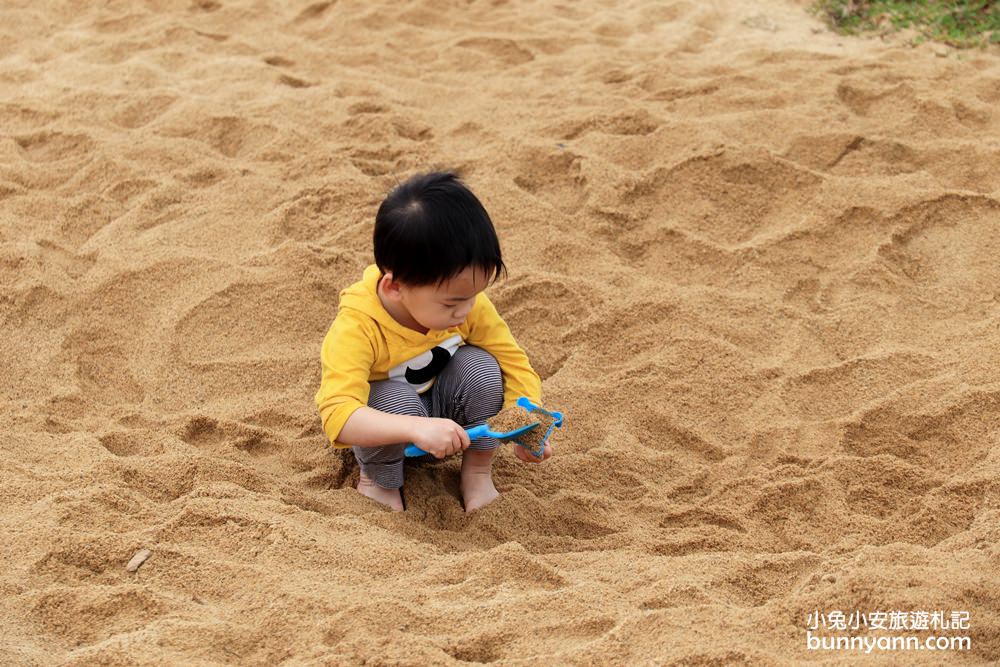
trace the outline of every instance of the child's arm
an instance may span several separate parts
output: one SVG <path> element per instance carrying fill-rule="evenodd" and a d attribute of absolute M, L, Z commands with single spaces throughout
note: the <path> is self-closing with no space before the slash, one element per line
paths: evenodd
<path fill-rule="evenodd" d="M 450 419 L 432 418 L 392 414 L 377 410 L 366 406 L 354 410 L 341 430 L 337 440 L 351 445 L 360 447 L 412 442 L 425 451 L 440 458 L 468 448 L 470 441 L 468 434 L 460 425 Z"/>
<path fill-rule="evenodd" d="M 337 448 L 346 448 L 354 444 L 339 440 L 342 428 L 354 412 L 366 406 L 370 392 L 369 377 L 376 355 L 371 326 L 360 318 L 342 310 L 333 321 L 322 343 L 321 351 L 322 377 L 320 386 L 315 396 L 315 402 L 319 410 L 323 428 L 330 442 Z"/>
<path fill-rule="evenodd" d="M 416 421 L 419 417 L 388 413 L 365 406 L 353 411 L 341 429 L 337 438 L 339 442 L 353 446 L 365 447 L 370 446 L 382 446 L 388 444 L 410 441 L 413 433 L 417 427 Z"/>

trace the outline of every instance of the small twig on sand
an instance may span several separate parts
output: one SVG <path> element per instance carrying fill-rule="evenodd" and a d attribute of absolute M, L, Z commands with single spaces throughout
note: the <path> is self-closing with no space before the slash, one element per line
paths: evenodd
<path fill-rule="evenodd" d="M 131 559 L 126 566 L 126 570 L 130 572 L 136 572 L 136 571 L 152 553 L 149 549 L 141 549 Z"/>

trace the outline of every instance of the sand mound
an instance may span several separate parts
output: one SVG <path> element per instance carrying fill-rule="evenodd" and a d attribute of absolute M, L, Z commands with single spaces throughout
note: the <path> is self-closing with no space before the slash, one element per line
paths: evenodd
<path fill-rule="evenodd" d="M 462 664 L 784 664 L 800 660 L 847 661 L 856 654 L 806 650 L 806 617 L 816 610 L 963 610 L 971 613 L 969 652 L 892 654 L 893 664 L 986 663 L 1000 658 L 1000 261 L 1000 59 L 995 51 L 937 55 L 932 48 L 832 36 L 798 4 L 745 2 L 511 3 L 261 3 L 201 0 L 128 4 L 21 3 L 2 9 L 0 85 L 0 373 L 2 383 L 0 664 Z M 567 415 L 553 459 L 533 467 L 504 451 L 495 469 L 501 500 L 468 516 L 459 503 L 457 458 L 408 466 L 405 514 L 389 513 L 352 489 L 353 462 L 327 446 L 312 400 L 319 378 L 319 344 L 335 312 L 337 295 L 370 261 L 371 225 L 379 198 L 399 179 L 431 167 L 460 167 L 497 224 L 512 277 L 489 291 L 543 377 L 546 406 Z M 124 565 L 144 547 L 153 553 L 133 574 Z"/>

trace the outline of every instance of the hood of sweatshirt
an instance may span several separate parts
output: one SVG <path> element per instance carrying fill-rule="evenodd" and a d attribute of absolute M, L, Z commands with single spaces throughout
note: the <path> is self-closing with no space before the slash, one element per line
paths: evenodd
<path fill-rule="evenodd" d="M 377 292 L 377 286 L 381 272 L 376 264 L 371 264 L 365 269 L 361 280 L 344 289 L 340 293 L 340 301 L 338 310 L 351 309 L 361 312 L 375 320 L 384 328 L 393 332 L 406 339 L 416 342 L 439 338 L 443 335 L 453 335 L 454 331 L 448 332 L 431 330 L 424 334 L 409 328 L 396 321 L 383 306 Z"/>

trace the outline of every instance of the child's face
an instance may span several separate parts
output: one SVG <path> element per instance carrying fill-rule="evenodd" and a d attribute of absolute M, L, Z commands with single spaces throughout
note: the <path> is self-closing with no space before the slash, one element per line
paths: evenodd
<path fill-rule="evenodd" d="M 429 330 L 442 330 L 462 324 L 468 316 L 474 304 L 476 296 L 488 285 L 488 275 L 482 268 L 469 266 L 452 278 L 438 285 L 411 286 L 392 280 L 384 282 L 383 288 L 388 297 L 403 306 L 415 323 Z"/>

